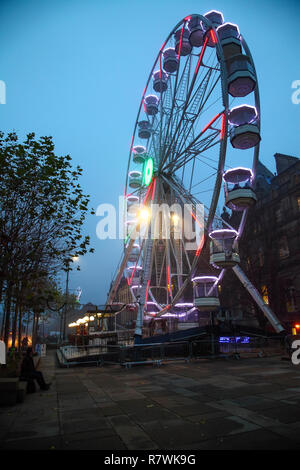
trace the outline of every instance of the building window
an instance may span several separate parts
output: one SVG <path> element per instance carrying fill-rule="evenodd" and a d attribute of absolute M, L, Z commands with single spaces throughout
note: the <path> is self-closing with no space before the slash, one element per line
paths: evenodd
<path fill-rule="evenodd" d="M 287 297 L 286 304 L 287 312 L 295 312 L 297 310 L 296 305 L 295 298 L 295 294 L 293 293 L 289 293 Z"/>
<path fill-rule="evenodd" d="M 300 211 L 300 196 L 298 196 L 297 199 L 298 210 Z"/>
<path fill-rule="evenodd" d="M 292 280 L 288 279 L 286 282 L 285 296 L 286 300 L 286 308 L 288 313 L 297 311 L 297 306 L 296 289 L 294 285 Z"/>
<path fill-rule="evenodd" d="M 287 238 L 286 236 L 282 236 L 279 241 L 279 255 L 280 259 L 283 259 L 289 257 L 289 248 Z"/>
<path fill-rule="evenodd" d="M 290 205 L 290 202 L 289 197 L 287 197 L 283 199 L 281 205 L 281 207 L 284 211 L 289 209 Z"/>
<path fill-rule="evenodd" d="M 269 301 L 268 290 L 266 285 L 262 285 L 264 286 L 261 286 L 262 297 L 265 304 L 269 305 Z"/>
<path fill-rule="evenodd" d="M 264 264 L 264 256 L 262 248 L 260 248 L 258 254 L 259 265 L 261 268 Z"/>
<path fill-rule="evenodd" d="M 282 212 L 280 208 L 275 211 L 276 222 L 279 223 L 282 221 Z"/>

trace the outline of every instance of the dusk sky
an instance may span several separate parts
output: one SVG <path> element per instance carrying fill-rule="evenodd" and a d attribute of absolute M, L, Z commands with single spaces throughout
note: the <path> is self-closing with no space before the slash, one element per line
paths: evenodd
<path fill-rule="evenodd" d="M 56 146 L 56 154 L 70 154 L 75 165 L 79 164 L 85 170 L 81 181 L 85 192 L 91 195 L 91 205 L 95 210 L 100 203 L 117 204 L 119 195 L 123 193 L 130 143 L 142 92 L 158 51 L 172 28 L 185 16 L 196 13 L 203 14 L 212 9 L 222 11 L 226 20 L 238 24 L 252 52 L 259 80 L 262 117 L 262 139 L 260 160 L 275 172 L 273 153 L 280 152 L 300 157 L 299 141 L 300 127 L 300 106 L 292 103 L 292 82 L 300 79 L 299 61 L 300 28 L 300 1 L 253 0 L 249 1 L 234 0 L 186 1 L 170 0 L 134 1 L 96 0 L 0 0 L 1 27 L 0 32 L 0 79 L 6 83 L 6 104 L 0 106 L 1 129 L 6 132 L 15 131 L 22 139 L 28 132 L 35 132 L 36 136 L 51 135 Z M 104 303 L 112 276 L 120 257 L 122 244 L 120 240 L 98 241 L 96 234 L 97 216 L 89 216 L 84 227 L 85 233 L 90 234 L 95 253 L 80 259 L 81 272 L 73 271 L 70 276 L 70 289 L 80 286 L 83 292 L 81 302 Z"/>

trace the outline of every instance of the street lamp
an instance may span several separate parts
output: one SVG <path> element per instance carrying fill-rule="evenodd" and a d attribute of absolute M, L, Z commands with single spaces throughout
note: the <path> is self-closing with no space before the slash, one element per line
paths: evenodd
<path fill-rule="evenodd" d="M 65 340 L 66 334 L 66 324 L 68 305 L 69 285 L 69 271 L 73 269 L 69 267 L 69 262 L 67 269 L 66 283 L 65 294 L 65 305 L 63 317 L 63 324 L 62 339 Z M 75 255 L 72 258 L 72 262 L 78 262 L 79 260 L 79 256 Z"/>

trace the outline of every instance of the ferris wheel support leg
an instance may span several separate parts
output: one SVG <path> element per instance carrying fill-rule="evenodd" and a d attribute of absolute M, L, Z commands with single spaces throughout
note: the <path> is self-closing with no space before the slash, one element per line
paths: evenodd
<path fill-rule="evenodd" d="M 144 313 L 143 315 L 144 305 L 143 307 L 140 303 L 137 316 L 136 327 L 134 335 L 134 344 L 140 344 L 142 341 L 142 331 L 143 321 Z"/>
<path fill-rule="evenodd" d="M 235 265 L 232 269 L 242 284 L 247 290 L 262 311 L 273 327 L 277 333 L 284 331 L 283 327 L 276 316 L 267 304 L 266 304 L 258 291 L 247 277 L 239 265 Z"/>
<path fill-rule="evenodd" d="M 148 236 L 146 243 L 146 247 L 145 249 L 146 253 L 144 263 L 144 268 L 142 286 L 140 297 L 138 299 L 138 306 L 139 304 L 137 315 L 135 332 L 134 336 L 134 340 L 135 344 L 141 343 L 142 335 L 143 334 L 142 330 L 144 321 L 144 317 L 145 305 L 147 305 L 147 301 L 149 285 L 151 277 L 151 269 L 153 258 L 153 241 L 150 237 L 150 231 L 151 227 L 149 227 Z"/>

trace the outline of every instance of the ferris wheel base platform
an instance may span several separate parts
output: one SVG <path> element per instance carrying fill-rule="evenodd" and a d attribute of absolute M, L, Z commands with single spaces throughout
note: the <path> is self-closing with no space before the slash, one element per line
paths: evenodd
<path fill-rule="evenodd" d="M 141 344 L 158 343 L 168 342 L 172 342 L 188 340 L 195 340 L 199 338 L 204 338 L 208 334 L 207 327 L 199 327 L 182 330 L 171 333 L 159 334 L 151 336 L 141 338 Z"/>
<path fill-rule="evenodd" d="M 205 326 L 192 328 L 184 330 L 180 330 L 175 332 L 162 334 L 158 334 L 151 336 L 139 338 L 139 344 L 163 343 L 166 342 L 189 341 L 211 337 L 211 335 L 220 336 L 227 334 L 238 334 L 242 335 L 243 334 L 255 337 L 278 337 L 285 336 L 285 332 L 277 333 L 271 328 L 268 330 L 236 323 L 230 327 L 228 325 L 224 325 L 220 328 L 213 328 L 208 325 Z"/>

